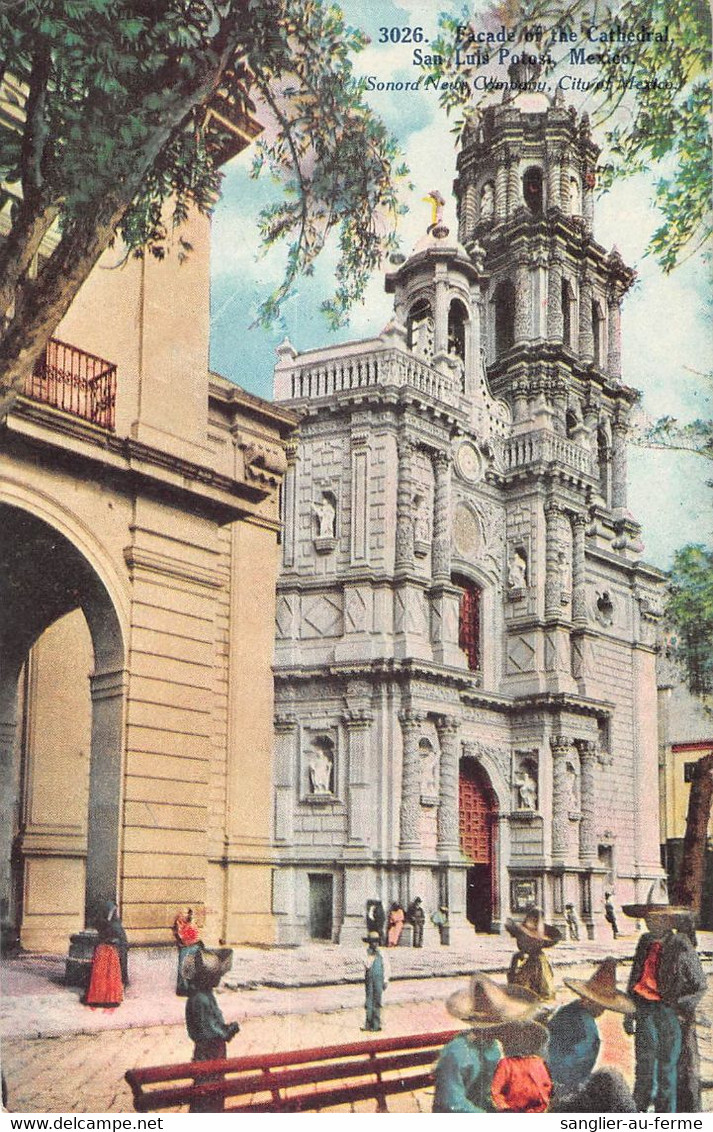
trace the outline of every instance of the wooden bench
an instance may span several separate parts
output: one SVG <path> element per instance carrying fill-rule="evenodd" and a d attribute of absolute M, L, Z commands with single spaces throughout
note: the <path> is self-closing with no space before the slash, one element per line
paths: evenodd
<path fill-rule="evenodd" d="M 224 1100 L 226 1112 L 284 1112 L 317 1111 L 362 1100 L 376 1099 L 378 1111 L 385 1112 L 387 1095 L 407 1093 L 433 1085 L 433 1067 L 443 1046 L 461 1030 L 377 1039 L 357 1043 L 204 1062 L 191 1062 L 130 1070 L 124 1075 L 133 1092 L 134 1107 L 137 1112 L 158 1111 L 188 1105 L 195 1101 Z"/>

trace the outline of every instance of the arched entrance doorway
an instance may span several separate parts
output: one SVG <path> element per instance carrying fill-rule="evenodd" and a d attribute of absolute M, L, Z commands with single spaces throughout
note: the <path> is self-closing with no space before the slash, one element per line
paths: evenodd
<path fill-rule="evenodd" d="M 92 920 L 97 904 L 117 895 L 124 700 L 124 644 L 115 607 L 97 572 L 70 539 L 40 518 L 20 508 L 0 503 L 0 794 L 0 907 L 4 937 L 32 950 L 66 951 L 68 935 Z"/>
<path fill-rule="evenodd" d="M 466 876 L 466 917 L 478 932 L 487 932 L 491 930 L 496 893 L 495 856 L 494 840 L 496 828 L 495 817 L 498 808 L 496 796 L 486 772 L 475 759 L 467 758 L 461 761 L 459 780 L 459 821 L 461 850 L 470 863 Z"/>

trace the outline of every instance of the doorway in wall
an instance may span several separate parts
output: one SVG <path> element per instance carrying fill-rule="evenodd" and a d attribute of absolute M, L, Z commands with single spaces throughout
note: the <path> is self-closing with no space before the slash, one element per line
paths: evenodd
<path fill-rule="evenodd" d="M 329 874 L 308 874 L 309 890 L 309 924 L 310 938 L 318 940 L 331 940 L 333 931 L 333 876 Z"/>

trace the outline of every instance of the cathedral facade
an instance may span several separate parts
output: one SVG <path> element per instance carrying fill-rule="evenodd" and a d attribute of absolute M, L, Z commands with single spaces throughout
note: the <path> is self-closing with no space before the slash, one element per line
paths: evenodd
<path fill-rule="evenodd" d="M 300 354 L 285 342 L 275 372 L 275 399 L 301 414 L 300 438 L 292 452 L 283 492 L 284 540 L 277 599 L 274 910 L 279 941 L 289 943 L 312 937 L 354 942 L 362 937 L 367 900 L 407 905 L 419 895 L 428 913 L 447 905 L 454 940 L 501 928 L 508 916 L 538 903 L 552 922 L 563 924 L 566 904 L 573 903 L 591 938 L 603 927 L 604 892 L 613 891 L 618 902 L 643 897 L 659 874 L 655 641 L 661 575 L 641 560 L 640 529 L 626 508 L 626 438 L 636 393 L 621 381 L 620 308 L 634 275 L 614 249 L 608 253 L 594 238 L 593 199 L 598 154 L 585 116 L 545 99 L 492 105 L 463 133 L 456 183 L 458 239 L 445 228 L 436 192 L 433 223 L 410 257 L 385 279 L 394 312 L 379 337 Z"/>

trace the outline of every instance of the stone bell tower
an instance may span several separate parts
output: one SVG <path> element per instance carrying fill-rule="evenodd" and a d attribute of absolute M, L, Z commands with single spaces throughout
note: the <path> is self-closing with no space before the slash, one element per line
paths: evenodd
<path fill-rule="evenodd" d="M 588 116 L 538 94 L 489 106 L 479 118 L 472 117 L 464 133 L 456 183 L 460 240 L 471 254 L 482 256 L 489 281 L 483 317 L 483 337 L 489 381 L 494 395 L 509 402 L 514 423 L 504 454 L 511 505 L 508 509 L 508 575 L 511 629 L 516 622 L 512 680 L 520 692 L 542 690 L 590 693 L 595 689 L 587 633 L 585 545 L 638 558 L 640 529 L 626 509 L 626 439 L 630 409 L 638 395 L 621 382 L 621 300 L 635 278 L 615 248 L 608 252 L 594 239 L 594 192 L 599 149 L 591 138 Z M 528 641 L 538 659 L 531 680 L 522 671 L 522 628 L 528 615 L 545 628 Z M 610 595 L 603 589 L 596 598 L 606 608 Z"/>

